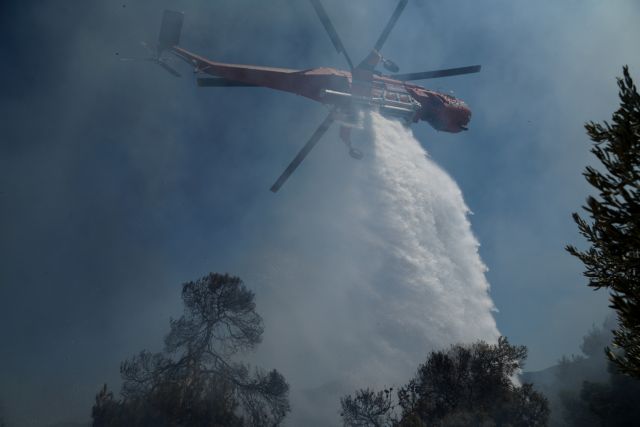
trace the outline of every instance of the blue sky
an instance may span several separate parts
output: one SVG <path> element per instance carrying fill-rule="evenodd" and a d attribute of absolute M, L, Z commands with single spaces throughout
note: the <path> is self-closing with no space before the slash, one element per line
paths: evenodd
<path fill-rule="evenodd" d="M 128 2 L 20 2 L 2 4 L 0 57 L 5 68 L 0 98 L 3 116 L 0 150 L 0 332 L 10 344 L 0 349 L 0 396 L 10 416 L 26 425 L 43 425 L 69 414 L 84 415 L 102 381 L 116 382 L 118 362 L 142 348 L 158 348 L 168 317 L 179 313 L 178 284 L 211 271 L 235 271 L 245 247 L 265 247 L 270 236 L 259 228 L 268 223 L 281 230 L 305 190 L 341 165 L 342 148 L 332 132 L 280 195 L 271 195 L 269 186 L 324 116 L 325 109 L 302 98 L 261 89 L 205 90 L 196 88 L 187 69 L 179 80 L 148 64 L 122 64 L 115 55 L 144 55 L 138 41 L 155 39 L 162 8 L 185 11 L 183 46 L 221 61 L 299 68 L 322 66 L 344 67 L 307 1 L 284 0 L 182 1 L 140 1 Z M 529 346 L 529 369 L 547 368 L 565 354 L 577 352 L 583 334 L 607 315 L 606 294 L 586 288 L 579 263 L 562 250 L 565 244 L 582 242 L 570 217 L 590 192 L 580 173 L 593 162 L 582 123 L 609 118 L 617 103 L 615 79 L 625 63 L 639 80 L 640 5 L 632 1 L 411 1 L 382 52 L 399 64 L 403 72 L 482 64 L 481 74 L 425 82 L 426 87 L 454 92 L 474 110 L 469 133 L 454 135 L 439 133 L 422 123 L 413 130 L 433 159 L 456 179 L 473 214 L 469 219 L 481 245 L 499 330 L 513 342 Z M 353 59 L 366 55 L 396 3 L 388 0 L 323 1 Z M 28 415 L 30 406 L 53 407 L 49 415 Z M 70 391 L 50 401 L 60 387 Z"/>

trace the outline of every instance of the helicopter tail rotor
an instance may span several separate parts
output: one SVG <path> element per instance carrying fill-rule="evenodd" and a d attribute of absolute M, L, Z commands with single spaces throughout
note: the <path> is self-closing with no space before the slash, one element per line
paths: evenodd
<path fill-rule="evenodd" d="M 179 43 L 183 23 L 184 15 L 183 13 L 169 10 L 164 10 L 161 25 L 158 41 L 158 56 L 165 50 L 178 45 Z"/>
<path fill-rule="evenodd" d="M 149 57 L 143 58 L 120 58 L 121 61 L 143 61 L 155 63 L 164 69 L 172 75 L 176 77 L 181 77 L 181 74 L 167 63 L 166 59 L 162 58 L 162 53 L 166 50 L 176 46 L 179 44 L 184 15 L 183 13 L 169 10 L 165 10 L 163 13 L 160 31 L 157 46 L 152 46 L 145 42 L 141 42 L 142 46 L 149 52 Z"/>
<path fill-rule="evenodd" d="M 181 77 L 180 73 L 167 63 L 167 60 L 157 55 L 158 54 L 149 48 L 151 55 L 147 57 L 119 57 L 120 61 L 127 62 L 151 62 L 157 64 L 168 72 L 175 77 Z M 143 46 L 148 47 L 148 45 L 143 42 Z"/>

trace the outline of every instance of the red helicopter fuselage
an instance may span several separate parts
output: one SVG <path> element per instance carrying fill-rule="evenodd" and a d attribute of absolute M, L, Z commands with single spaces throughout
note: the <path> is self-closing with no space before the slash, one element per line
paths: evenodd
<path fill-rule="evenodd" d="M 456 133 L 466 129 L 471 116 L 471 111 L 464 102 L 452 96 L 427 89 L 423 87 L 366 70 L 357 69 L 352 72 L 325 67 L 301 70 L 247 65 L 228 64 L 209 60 L 177 46 L 173 46 L 170 50 L 175 54 L 193 65 L 198 73 L 211 75 L 217 77 L 212 81 L 222 78 L 226 83 L 235 82 L 239 86 L 258 86 L 293 93 L 336 108 L 336 112 L 346 112 L 355 107 L 378 110 L 381 114 L 401 118 L 408 124 L 422 120 L 427 122 L 437 130 Z M 208 86 L 207 79 L 198 79 L 201 86 Z"/>

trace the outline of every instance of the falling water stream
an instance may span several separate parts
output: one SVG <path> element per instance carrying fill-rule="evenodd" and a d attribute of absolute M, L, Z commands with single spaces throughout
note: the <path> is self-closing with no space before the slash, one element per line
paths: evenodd
<path fill-rule="evenodd" d="M 266 334 L 258 354 L 259 364 L 280 369 L 291 384 L 292 413 L 288 425 L 339 425 L 339 397 L 360 387 L 398 386 L 406 382 L 431 351 L 460 342 L 495 341 L 499 334 L 492 312 L 494 308 L 485 274 L 486 269 L 478 253 L 479 244 L 471 230 L 467 208 L 457 183 L 428 156 L 411 131 L 397 122 L 372 113 L 357 143 L 365 152 L 365 159 L 344 169 L 354 170 L 336 177 L 322 195 L 312 194 L 296 200 L 295 209 L 288 209 L 288 218 L 277 230 L 277 241 L 262 252 L 259 283 L 269 283 L 269 289 L 257 292 L 259 311 L 264 313 Z M 306 192 L 316 193 L 321 190 L 307 188 Z"/>

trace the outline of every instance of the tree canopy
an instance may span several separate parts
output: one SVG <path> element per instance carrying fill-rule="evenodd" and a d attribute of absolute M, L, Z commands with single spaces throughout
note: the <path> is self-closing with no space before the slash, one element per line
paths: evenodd
<path fill-rule="evenodd" d="M 544 396 L 534 390 L 530 384 L 520 386 L 516 384 L 514 377 L 522 367 L 527 353 L 526 347 L 509 345 L 507 338 L 501 337 L 496 345 L 480 342 L 470 345 L 456 345 L 445 351 L 431 352 L 425 363 L 421 365 L 413 379 L 397 391 L 397 403 L 392 399 L 391 389 L 376 393 L 370 390 L 360 390 L 353 396 L 341 398 L 343 423 L 348 426 L 425 426 L 429 425 L 450 426 L 483 425 L 545 426 L 549 416 L 548 402 Z"/>
<path fill-rule="evenodd" d="M 344 425 L 349 426 L 358 427 L 375 426 L 373 427 L 389 426 L 395 424 L 394 411 L 395 404 L 392 392 L 393 388 L 383 390 L 377 392 L 368 388 L 356 391 L 355 396 L 349 395 L 341 398 L 341 404 L 342 410 L 340 415 L 343 419 Z"/>
<path fill-rule="evenodd" d="M 128 425 L 135 426 L 278 426 L 289 411 L 288 394 L 289 387 L 281 374 L 274 370 L 267 372 L 230 360 L 237 352 L 254 348 L 260 341 L 263 332 L 262 319 L 255 311 L 254 294 L 236 277 L 212 273 L 194 282 L 184 283 L 181 296 L 185 307 L 184 313 L 179 319 L 171 320 L 169 333 L 165 336 L 165 349 L 159 353 L 144 351 L 121 364 L 120 372 L 123 379 L 122 400 L 117 401 L 106 386 L 98 393 L 92 413 L 94 426 Z"/>
<path fill-rule="evenodd" d="M 614 350 L 607 350 L 609 358 L 625 373 L 640 378 L 640 97 L 629 73 L 628 67 L 623 67 L 623 78 L 618 79 L 620 107 L 613 115 L 612 122 L 601 124 L 590 122 L 585 125 L 588 134 L 593 142 L 591 150 L 601 164 L 601 169 L 589 165 L 584 172 L 585 178 L 597 192 L 597 196 L 589 196 L 584 209 L 590 217 L 590 223 L 575 212 L 573 217 L 581 233 L 591 246 L 582 251 L 569 244 L 566 249 L 573 255 L 579 258 L 585 266 L 585 274 L 592 288 L 609 288 L 611 307 L 617 312 L 619 325 L 613 337 Z"/>

